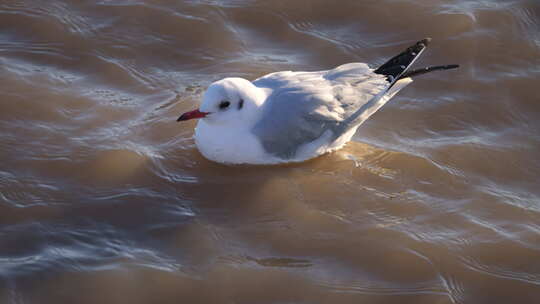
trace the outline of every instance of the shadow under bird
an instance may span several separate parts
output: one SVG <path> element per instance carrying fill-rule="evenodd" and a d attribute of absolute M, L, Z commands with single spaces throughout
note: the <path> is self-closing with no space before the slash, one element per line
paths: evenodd
<path fill-rule="evenodd" d="M 211 83 L 204 95 L 200 108 L 183 114 L 177 120 L 182 121 L 199 118 L 195 131 L 195 142 L 200 152 L 208 159 L 222 163 L 272 164 L 304 161 L 341 148 L 349 141 L 359 126 L 404 87 L 411 83 L 413 77 L 433 71 L 457 68 L 458 64 L 435 66 L 412 70 L 409 69 L 425 50 L 431 39 L 427 38 L 414 44 L 376 69 L 370 69 L 366 63 L 348 63 L 329 70 L 310 72 L 281 71 L 269 74 L 252 81 L 240 78 L 227 78 Z"/>

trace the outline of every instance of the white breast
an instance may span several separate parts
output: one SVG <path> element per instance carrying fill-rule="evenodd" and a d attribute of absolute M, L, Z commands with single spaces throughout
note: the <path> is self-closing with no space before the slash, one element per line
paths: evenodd
<path fill-rule="evenodd" d="M 282 162 L 283 161 L 266 153 L 260 143 L 254 135 L 247 130 L 243 130 L 235 128 L 220 128 L 220 126 L 212 125 L 207 123 L 203 120 L 199 120 L 195 132 L 195 142 L 200 152 L 207 158 L 214 161 L 222 163 L 240 164 L 244 163 L 259 164 L 269 164 Z"/>

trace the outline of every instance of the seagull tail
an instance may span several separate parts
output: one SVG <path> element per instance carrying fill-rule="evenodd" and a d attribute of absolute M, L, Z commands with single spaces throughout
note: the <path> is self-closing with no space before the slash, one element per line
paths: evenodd
<path fill-rule="evenodd" d="M 460 65 L 454 64 L 427 67 L 408 71 L 411 66 L 420 56 L 427 47 L 432 38 L 426 38 L 417 42 L 399 54 L 393 57 L 385 63 L 373 71 L 374 73 L 386 76 L 386 80 L 391 84 L 386 89 L 363 105 L 355 112 L 341 123 L 335 133 L 336 138 L 340 136 L 352 128 L 358 126 L 367 119 L 403 88 L 413 81 L 412 77 L 438 70 L 447 70 L 456 68 Z"/>

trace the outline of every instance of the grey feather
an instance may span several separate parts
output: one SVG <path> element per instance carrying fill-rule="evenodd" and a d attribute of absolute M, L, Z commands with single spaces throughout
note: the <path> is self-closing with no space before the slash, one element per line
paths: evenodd
<path fill-rule="evenodd" d="M 332 132 L 333 138 L 337 138 L 360 123 L 353 118 L 366 110 L 366 105 L 375 98 L 380 98 L 390 85 L 384 76 L 376 74 L 366 65 L 361 63 L 353 63 L 340 66 L 332 70 L 315 72 L 280 72 L 267 75 L 254 81 L 255 86 L 272 90 L 264 105 L 262 118 L 254 127 L 252 131 L 259 139 L 267 152 L 284 159 L 292 159 L 300 147 L 319 138 L 328 130 Z"/>

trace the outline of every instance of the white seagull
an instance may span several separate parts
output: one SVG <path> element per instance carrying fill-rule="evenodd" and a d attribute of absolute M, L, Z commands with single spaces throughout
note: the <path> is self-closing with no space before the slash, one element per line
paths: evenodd
<path fill-rule="evenodd" d="M 376 69 L 370 69 L 366 63 L 348 63 L 329 70 L 310 72 L 281 71 L 269 74 L 252 81 L 240 78 L 226 78 L 212 83 L 205 92 L 200 108 L 183 114 L 177 120 L 182 121 L 199 118 L 195 131 L 195 142 L 200 152 L 207 158 L 216 162 L 234 164 L 271 164 L 304 161 L 341 148 L 349 141 L 359 126 L 398 92 L 412 81 L 411 77 L 432 71 L 457 68 L 458 65 L 435 66 L 407 71 L 425 49 L 431 39 L 427 38 L 418 42 Z"/>

